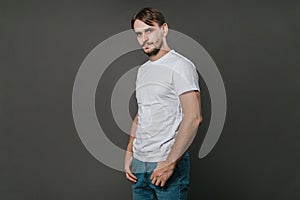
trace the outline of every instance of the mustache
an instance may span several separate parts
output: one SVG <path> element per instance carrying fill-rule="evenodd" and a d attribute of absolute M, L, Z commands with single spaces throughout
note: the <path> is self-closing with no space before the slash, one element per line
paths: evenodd
<path fill-rule="evenodd" d="M 142 45 L 143 48 L 145 45 L 152 45 L 153 43 L 154 42 L 149 43 L 151 42 L 144 42 Z"/>

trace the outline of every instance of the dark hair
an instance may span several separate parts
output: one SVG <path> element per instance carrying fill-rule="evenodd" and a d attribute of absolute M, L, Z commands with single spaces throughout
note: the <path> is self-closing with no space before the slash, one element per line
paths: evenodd
<path fill-rule="evenodd" d="M 136 14 L 133 17 L 131 21 L 131 28 L 134 29 L 134 23 L 137 19 L 143 21 L 145 24 L 150 25 L 154 25 L 154 21 L 155 22 L 160 26 L 164 24 L 165 23 L 165 19 L 161 12 L 157 9 L 156 8 L 146 7 L 141 10 Z"/>

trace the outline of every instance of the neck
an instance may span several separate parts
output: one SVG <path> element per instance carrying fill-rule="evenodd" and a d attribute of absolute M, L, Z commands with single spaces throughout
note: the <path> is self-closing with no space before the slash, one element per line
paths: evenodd
<path fill-rule="evenodd" d="M 169 52 L 171 50 L 168 45 L 166 45 L 162 47 L 161 48 L 157 54 L 149 57 L 150 62 L 151 61 L 154 61 L 159 59 Z"/>

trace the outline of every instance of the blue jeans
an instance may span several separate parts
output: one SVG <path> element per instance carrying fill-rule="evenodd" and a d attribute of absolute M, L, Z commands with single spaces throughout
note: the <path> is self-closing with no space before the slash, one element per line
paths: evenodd
<path fill-rule="evenodd" d="M 187 200 L 189 187 L 190 171 L 190 165 L 189 154 L 185 153 L 179 161 L 178 161 L 173 173 L 166 183 L 164 187 L 156 186 L 151 183 L 150 177 L 154 169 L 156 168 L 157 164 L 156 162 L 143 162 L 133 158 L 131 165 L 131 170 L 137 178 L 137 183 L 132 183 L 133 199 L 136 200 Z"/>

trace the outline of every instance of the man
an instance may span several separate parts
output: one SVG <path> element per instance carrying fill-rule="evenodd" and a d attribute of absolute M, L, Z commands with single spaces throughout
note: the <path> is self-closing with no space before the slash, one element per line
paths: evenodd
<path fill-rule="evenodd" d="M 192 62 L 169 47 L 166 40 L 168 32 L 168 27 L 161 12 L 153 8 L 144 8 L 132 18 L 131 25 L 144 52 L 149 56 L 149 60 L 139 68 L 136 81 L 136 95 L 138 106 L 138 112 L 133 121 L 124 164 L 126 174 L 126 178 L 132 182 L 133 198 L 138 200 L 157 199 L 169 200 L 183 199 L 187 199 L 187 195 L 189 186 L 189 156 L 186 151 L 192 142 L 197 132 L 198 127 L 202 120 L 200 105 L 200 91 L 198 83 L 198 76 L 195 67 Z"/>

